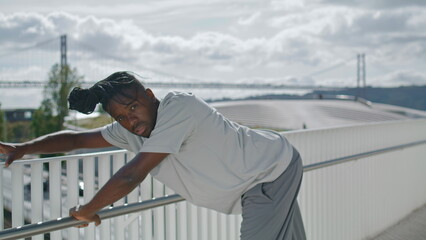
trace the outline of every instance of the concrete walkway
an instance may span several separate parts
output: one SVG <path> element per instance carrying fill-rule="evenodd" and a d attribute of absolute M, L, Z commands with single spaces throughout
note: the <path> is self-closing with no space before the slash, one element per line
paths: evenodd
<path fill-rule="evenodd" d="M 419 209 L 415 211 L 395 225 L 389 228 L 382 233 L 376 237 L 371 240 L 426 240 L 426 205 L 425 205 Z"/>
<path fill-rule="evenodd" d="M 380 104 L 375 104 L 368 106 L 359 102 L 338 100 L 247 100 L 241 101 L 217 102 L 212 104 L 218 111 L 231 120 L 250 127 L 270 128 L 280 130 L 292 130 L 306 128 L 312 129 L 330 127 L 337 127 L 365 123 L 380 122 L 385 121 L 411 119 L 411 115 L 397 114 L 396 112 L 414 111 L 414 110 L 403 108 L 397 108 L 393 106 Z M 412 115 L 426 117 L 426 111 L 417 111 Z"/>

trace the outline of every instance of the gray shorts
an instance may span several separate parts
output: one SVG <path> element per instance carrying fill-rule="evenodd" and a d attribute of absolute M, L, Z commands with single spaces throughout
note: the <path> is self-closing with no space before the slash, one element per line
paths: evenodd
<path fill-rule="evenodd" d="M 277 179 L 272 182 L 262 183 L 257 185 L 246 192 L 242 197 L 242 216 L 243 220 L 241 226 L 241 240 L 305 240 L 306 238 L 303 223 L 298 204 L 296 200 L 302 179 L 303 171 L 302 161 L 298 152 L 294 150 L 292 159 L 290 164 L 287 168 Z"/>

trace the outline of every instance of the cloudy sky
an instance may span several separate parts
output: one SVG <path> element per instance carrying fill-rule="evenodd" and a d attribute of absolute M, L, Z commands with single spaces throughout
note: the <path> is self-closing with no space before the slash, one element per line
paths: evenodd
<path fill-rule="evenodd" d="M 179 0 L 120 0 L 85 0 L 63 1 L 1 0 L 0 5 L 0 62 L 0 79 L 23 79 L 38 80 L 45 77 L 47 69 L 36 66 L 34 62 L 40 64 L 51 56 L 58 58 L 56 39 L 62 34 L 67 34 L 68 41 L 69 63 L 94 82 L 114 70 L 132 70 L 155 81 L 265 82 L 273 83 L 342 86 L 356 86 L 356 56 L 360 53 L 365 53 L 367 84 L 373 86 L 426 85 L 426 0 L 283 0 Z M 26 52 L 25 48 L 45 53 L 30 53 L 29 60 L 16 57 L 16 52 Z M 45 43 L 54 39 L 55 53 Z M 34 48 L 38 44 L 41 48 Z"/>

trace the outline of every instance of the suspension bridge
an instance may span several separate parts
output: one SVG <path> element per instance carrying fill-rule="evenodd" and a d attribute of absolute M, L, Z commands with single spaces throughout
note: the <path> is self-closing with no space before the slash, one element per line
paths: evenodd
<path fill-rule="evenodd" d="M 208 82 L 204 83 L 196 82 L 149 82 L 146 84 L 150 87 L 163 88 L 204 88 L 227 89 L 306 89 L 314 90 L 316 89 L 327 90 L 342 89 L 339 87 L 327 87 L 323 86 L 303 85 L 283 85 L 261 84 L 254 84 L 232 83 L 220 83 Z M 43 88 L 48 84 L 44 81 L 38 81 L 24 80 L 22 81 L 0 81 L 0 88 Z M 85 86 L 91 86 L 97 82 L 81 82 L 80 85 Z"/>
<path fill-rule="evenodd" d="M 106 76 L 117 69 L 139 69 L 147 75 L 145 83 L 151 87 L 166 88 L 191 88 L 244 89 L 338 89 L 342 87 L 310 85 L 301 85 L 273 83 L 248 83 L 206 82 L 199 79 L 192 79 L 172 74 L 138 65 L 133 62 L 122 57 L 114 56 L 98 49 L 88 44 L 74 39 L 71 41 L 67 40 L 66 35 L 61 36 L 36 43 L 34 45 L 16 49 L 10 49 L 8 52 L 0 54 L 0 63 L 4 62 L 0 68 L 0 88 L 42 88 L 47 84 L 47 80 L 42 80 L 52 65 L 58 62 L 62 65 L 72 62 L 73 67 L 76 67 L 85 76 L 97 76 L 95 79 L 102 79 L 99 76 Z M 311 77 L 335 70 L 354 62 L 355 58 L 342 60 L 335 64 L 299 77 L 304 78 Z M 24 69 L 46 69 L 31 78 L 25 77 L 20 77 L 19 71 L 30 71 Z M 360 80 L 360 71 L 365 85 L 365 61 L 360 61 L 360 56 L 358 56 L 358 87 Z M 91 85 L 95 81 L 87 81 L 80 83 L 83 85 Z M 90 63 L 95 55 L 97 64 Z M 147 79 L 159 79 L 162 81 L 151 81 Z M 364 65 L 363 69 L 360 69 L 360 63 Z M 96 66 L 89 70 L 87 66 Z M 15 62 L 16 66 L 12 67 Z"/>

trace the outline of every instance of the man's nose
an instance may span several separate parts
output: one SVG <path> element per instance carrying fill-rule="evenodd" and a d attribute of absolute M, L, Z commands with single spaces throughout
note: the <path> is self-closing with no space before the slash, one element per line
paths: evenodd
<path fill-rule="evenodd" d="M 137 117 L 133 114 L 129 114 L 129 122 L 131 125 L 132 126 L 137 123 Z"/>

